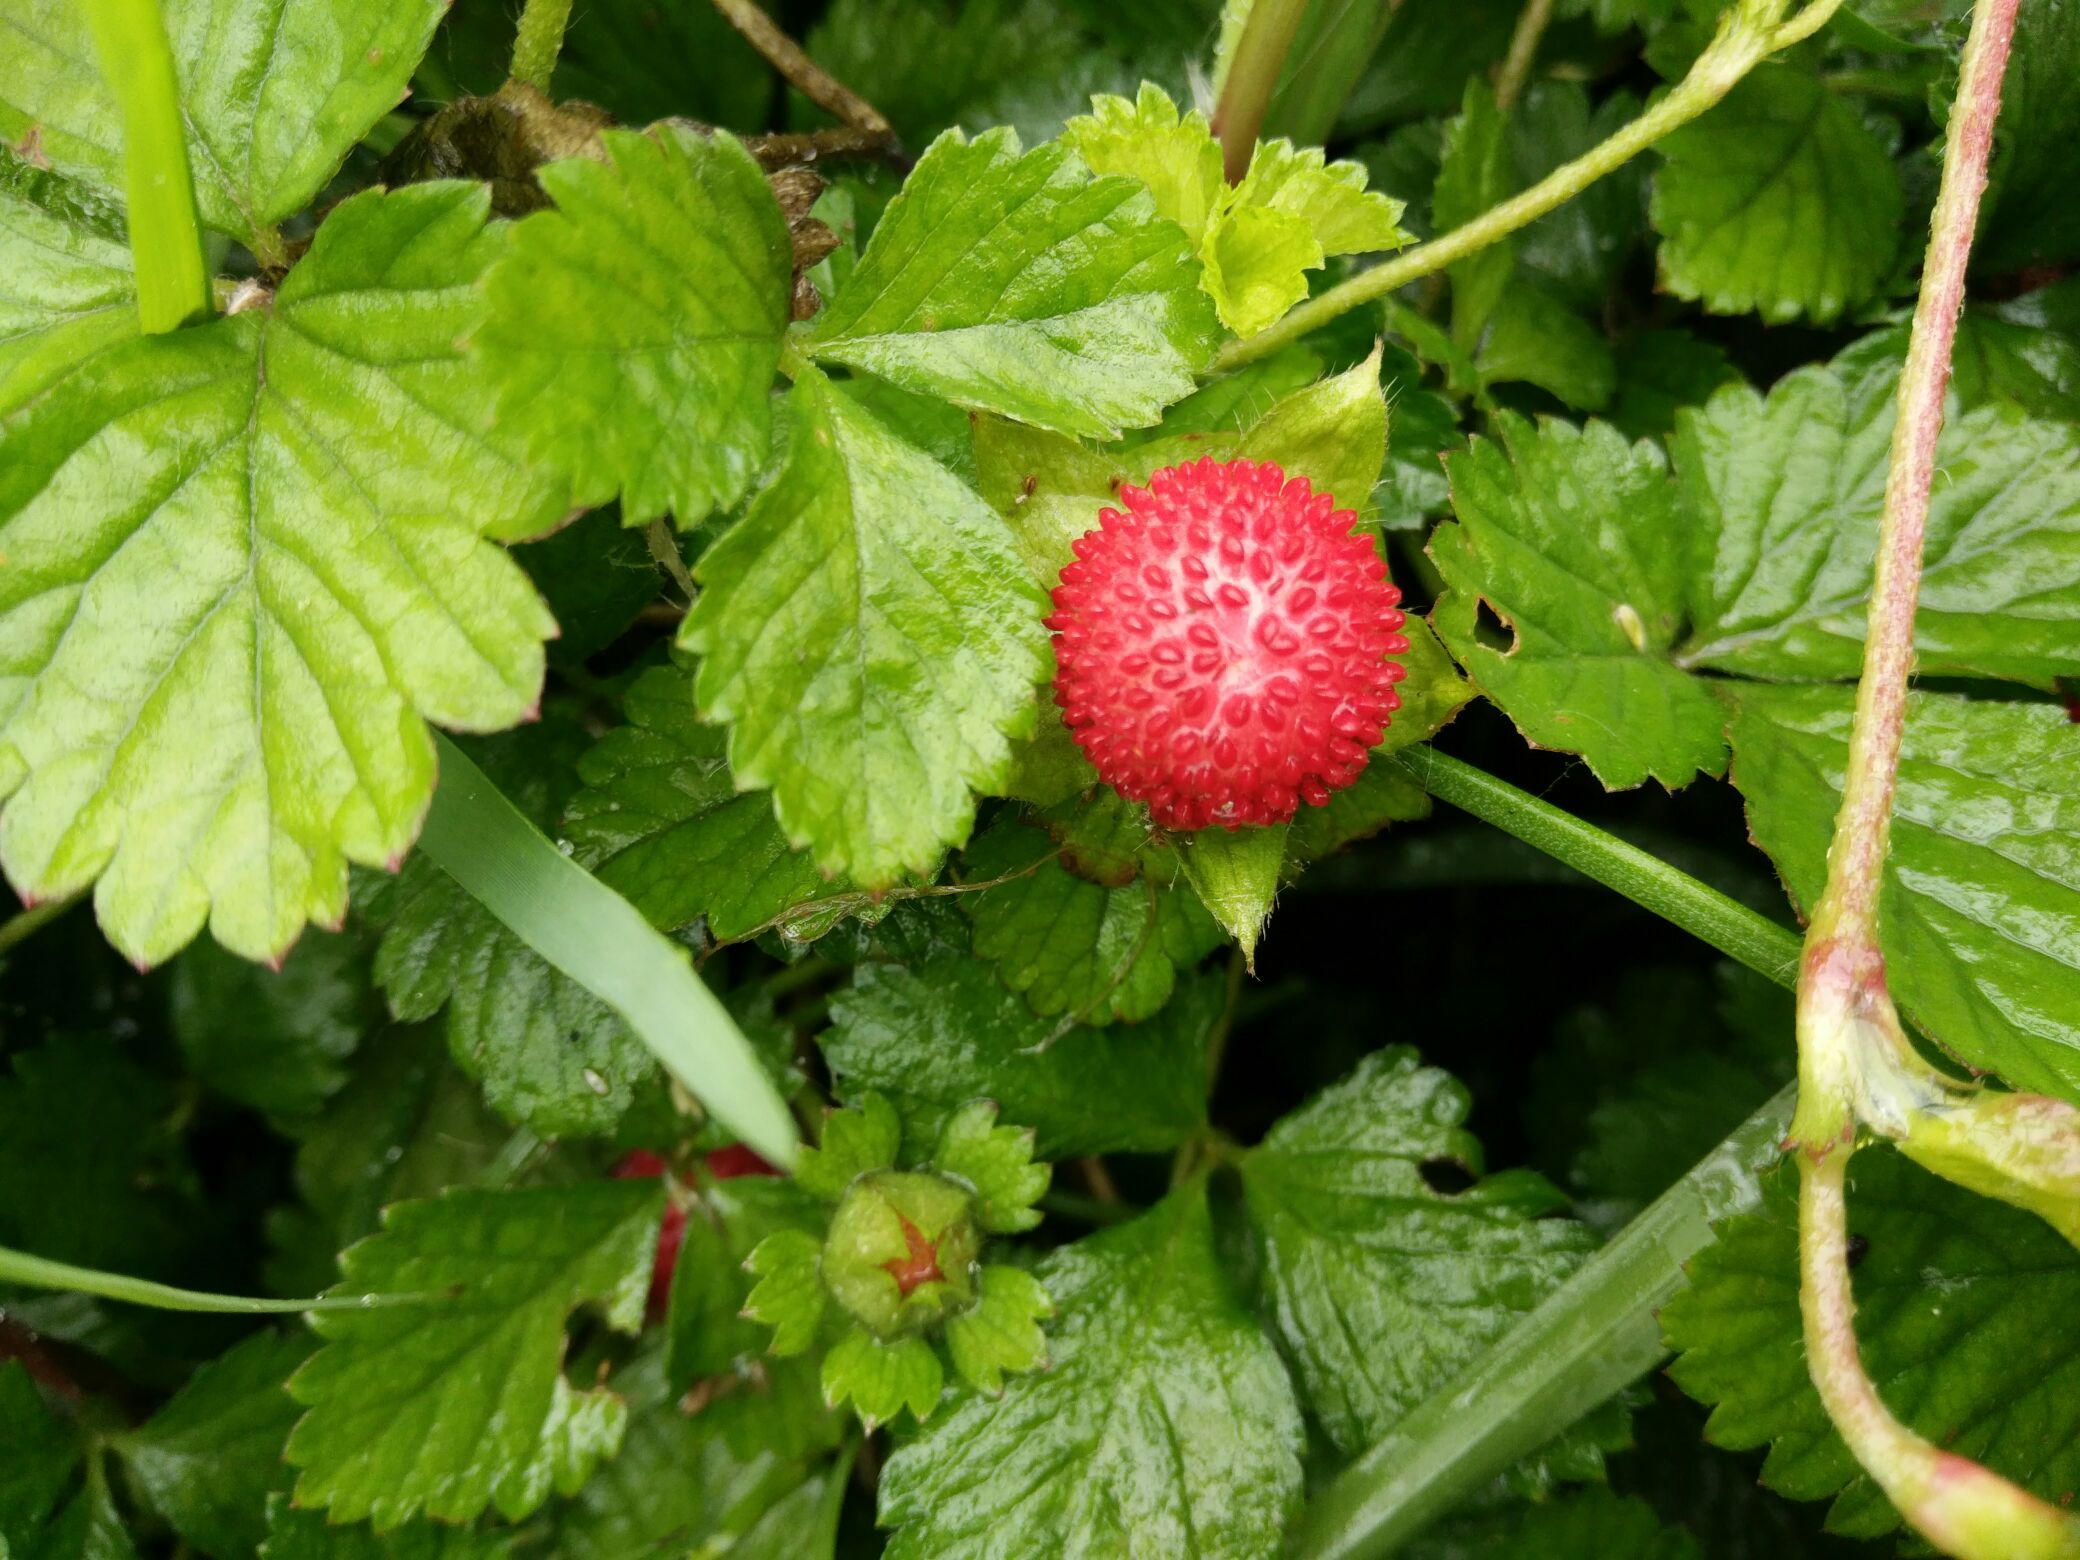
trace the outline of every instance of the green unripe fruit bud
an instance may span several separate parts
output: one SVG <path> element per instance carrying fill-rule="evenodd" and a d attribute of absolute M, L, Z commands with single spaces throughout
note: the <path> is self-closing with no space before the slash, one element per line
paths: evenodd
<path fill-rule="evenodd" d="M 845 1309 L 875 1335 L 885 1340 L 920 1332 L 971 1305 L 975 1296 L 975 1272 L 983 1238 L 974 1216 L 973 1198 L 963 1187 L 934 1173 L 885 1170 L 862 1175 L 846 1190 L 832 1218 L 822 1254 L 821 1271 L 826 1287 Z"/>

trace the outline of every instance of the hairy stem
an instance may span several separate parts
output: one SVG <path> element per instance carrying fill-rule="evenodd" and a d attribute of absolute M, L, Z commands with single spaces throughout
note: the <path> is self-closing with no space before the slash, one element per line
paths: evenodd
<path fill-rule="evenodd" d="M 1684 1264 L 1712 1242 L 1715 1222 L 1752 1210 L 1761 1200 L 1759 1173 L 1777 1161 L 1777 1145 L 1791 1110 L 1789 1087 L 1774 1097 L 1466 1369 L 1420 1404 L 1311 1501 L 1288 1552 L 1289 1560 L 1368 1560 L 1391 1552 L 1666 1358 L 1656 1313 L 1684 1284 Z"/>
<path fill-rule="evenodd" d="M 1480 770 L 1424 744 L 1389 759 L 1427 792 L 1517 837 L 1687 931 L 1770 980 L 1792 987 L 1800 961 L 1797 935 L 1664 861 Z"/>
<path fill-rule="evenodd" d="M 1230 184 L 1239 183 L 1248 171 L 1261 130 L 1297 29 L 1307 9 L 1307 0 L 1254 0 L 1223 82 L 1211 127 L 1221 144 L 1225 176 Z"/>
<path fill-rule="evenodd" d="M 165 333 L 212 312 L 213 301 L 189 166 L 178 86 L 170 44 L 156 0 L 89 0 L 85 7 L 104 77 L 119 105 L 123 124 L 127 219 L 137 285 L 141 329 L 147 334 Z"/>
<path fill-rule="evenodd" d="M 552 77 L 561 51 L 573 0 L 526 0 L 518 24 L 509 73 L 511 80 L 533 88 L 545 97 L 549 96 Z"/>
<path fill-rule="evenodd" d="M 1528 82 L 1539 44 L 1550 21 L 1553 8 L 1552 0 L 1528 0 L 1514 30 L 1508 50 L 1495 79 L 1494 92 L 1497 109 L 1506 115 L 1520 97 Z"/>
<path fill-rule="evenodd" d="M 1561 205 L 1674 130 L 1714 107 L 1761 59 L 1810 35 L 1832 15 L 1842 0 L 1812 0 L 1794 19 L 1780 24 L 1751 15 L 1745 3 L 1723 17 L 1718 32 L 1682 81 L 1632 122 L 1582 156 L 1561 166 L 1540 182 L 1457 229 L 1337 284 L 1298 306 L 1266 330 L 1230 344 L 1217 355 L 1212 371 L 1223 373 L 1266 357 L 1350 310 L 1377 301 L 1409 283 L 1434 274 L 1500 240 Z"/>
<path fill-rule="evenodd" d="M 787 36 L 755 0 L 713 0 L 717 10 L 785 79 L 818 106 L 847 125 L 885 142 L 894 140 L 893 127 L 871 104 L 819 67 L 794 40 Z"/>

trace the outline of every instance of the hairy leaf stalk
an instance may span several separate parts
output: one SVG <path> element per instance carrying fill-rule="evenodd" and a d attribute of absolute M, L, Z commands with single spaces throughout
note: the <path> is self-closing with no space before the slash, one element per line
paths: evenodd
<path fill-rule="evenodd" d="M 1255 0 L 1236 46 L 1210 126 L 1221 144 L 1225 177 L 1230 184 L 1239 183 L 1246 174 L 1294 38 L 1307 9 L 1307 0 Z"/>
<path fill-rule="evenodd" d="M 1830 1417 L 1863 1467 L 1920 1533 L 1961 1560 L 2053 1560 L 2080 1555 L 2080 1522 L 1968 1459 L 1944 1452 L 1903 1425 L 1882 1402 L 1859 1357 L 1847 1253 L 1846 1170 L 1862 1129 L 1880 1133 L 1961 1182 L 2045 1213 L 2071 1233 L 2071 1211 L 2080 1205 L 2080 1135 L 2064 1108 L 2046 1100 L 2017 1118 L 2012 1097 L 1975 1096 L 1920 1063 L 1908 1043 L 1887 988 L 1877 923 L 1905 723 L 1924 535 L 1955 334 L 2019 0 L 1979 0 L 1966 46 L 1925 265 L 1902 378 L 1843 800 L 1830 850 L 1827 883 L 1809 927 L 1799 986 L 1800 1101 L 1791 1127 L 1800 1174 L 1801 1303 L 1810 1372 Z"/>
<path fill-rule="evenodd" d="M 547 96 L 562 46 L 573 0 L 526 0 L 518 25 L 509 74 L 512 81 L 524 84 Z"/>
<path fill-rule="evenodd" d="M 1264 358 L 1356 307 L 1376 302 L 1408 284 L 1446 269 L 1554 210 L 1655 143 L 1716 105 L 1746 74 L 1767 57 L 1809 37 L 1830 18 L 1842 0 L 1814 0 L 1787 21 L 1780 21 L 1783 0 L 1744 0 L 1721 18 L 1716 34 L 1682 81 L 1631 123 L 1525 191 L 1497 205 L 1469 223 L 1330 288 L 1293 308 L 1274 325 L 1245 339 L 1229 343 L 1215 358 L 1213 372 L 1226 372 Z"/>

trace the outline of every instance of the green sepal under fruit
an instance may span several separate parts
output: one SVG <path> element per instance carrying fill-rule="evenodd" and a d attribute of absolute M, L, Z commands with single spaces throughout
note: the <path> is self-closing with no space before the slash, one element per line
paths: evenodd
<path fill-rule="evenodd" d="M 743 1314 L 774 1329 L 770 1352 L 786 1357 L 826 1343 L 821 1379 L 825 1401 L 834 1408 L 849 1401 L 870 1430 L 908 1408 L 920 1423 L 929 1416 L 944 1387 L 945 1367 L 932 1337 L 943 1332 L 954 1370 L 973 1387 L 993 1395 L 1002 1391 L 1004 1373 L 1039 1368 L 1047 1361 L 1040 1320 L 1053 1312 L 1041 1284 L 1021 1268 L 981 1263 L 986 1237 L 1030 1230 L 1041 1218 L 1034 1205 L 1050 1184 L 1050 1168 L 1032 1161 L 1035 1134 L 1029 1129 L 998 1125 L 996 1104 L 980 1099 L 951 1112 L 926 1163 L 901 1168 L 902 1123 L 891 1102 L 869 1093 L 853 1108 L 829 1114 L 820 1145 L 801 1154 L 796 1177 L 802 1188 L 834 1205 L 823 1240 L 799 1230 L 777 1232 L 753 1248 L 744 1266 L 757 1277 Z"/>

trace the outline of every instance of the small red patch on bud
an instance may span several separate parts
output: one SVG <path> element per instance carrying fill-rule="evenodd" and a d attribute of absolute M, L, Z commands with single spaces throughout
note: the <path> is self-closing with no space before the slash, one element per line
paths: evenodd
<path fill-rule="evenodd" d="M 923 1284 L 941 1280 L 943 1275 L 940 1269 L 934 1245 L 913 1222 L 898 1212 L 897 1216 L 909 1249 L 908 1254 L 884 1264 L 885 1269 L 894 1277 L 903 1296 L 907 1297 Z"/>
<path fill-rule="evenodd" d="M 668 1201 L 661 1225 L 648 1296 L 648 1312 L 654 1320 L 667 1311 L 673 1276 L 685 1233 L 687 1214 L 676 1202 Z M 662 1157 L 648 1150 L 636 1150 L 627 1154 L 611 1171 L 614 1178 L 631 1179 L 663 1178 L 670 1167 Z"/>
<path fill-rule="evenodd" d="M 1282 822 L 1356 780 L 1397 707 L 1405 616 L 1372 539 L 1352 532 L 1357 516 L 1273 464 L 1208 459 L 1156 471 L 1145 488 L 1121 486 L 1122 510 L 1102 510 L 1099 527 L 1078 539 L 1053 596 L 1058 703 L 1071 733 L 1103 779 L 1128 799 L 1145 802 L 1159 827 L 1184 831 Z"/>

